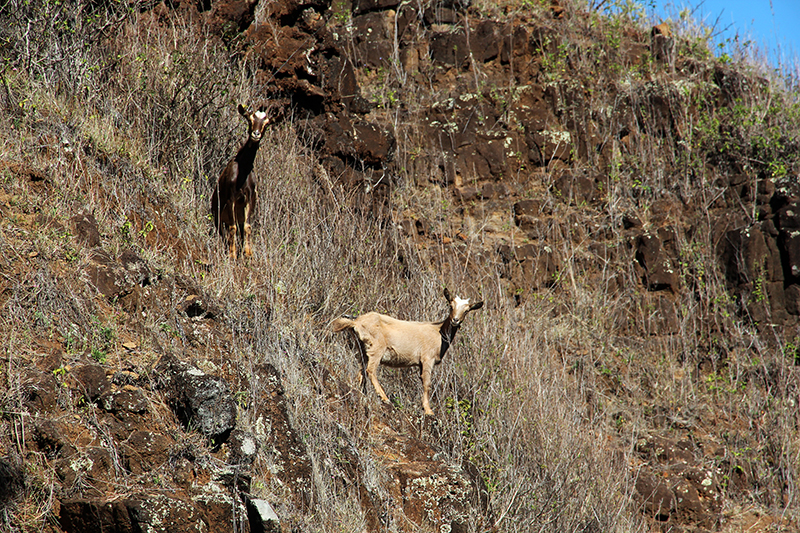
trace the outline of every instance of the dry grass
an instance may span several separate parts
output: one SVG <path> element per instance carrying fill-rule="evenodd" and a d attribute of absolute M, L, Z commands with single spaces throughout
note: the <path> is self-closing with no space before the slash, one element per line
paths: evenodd
<path fill-rule="evenodd" d="M 233 342 L 220 363 L 228 374 L 243 378 L 231 386 L 240 391 L 260 363 L 274 364 L 283 378 L 295 426 L 314 461 L 317 513 L 309 517 L 286 501 L 280 487 L 254 480 L 255 487 L 278 504 L 289 521 L 308 531 L 362 531 L 363 517 L 351 494 L 332 483 L 338 439 L 347 438 L 368 458 L 368 415 L 363 407 L 378 408 L 375 395 L 348 397 L 344 409 L 334 410 L 319 391 L 321 369 L 331 369 L 340 381 L 355 385 L 357 366 L 348 344 L 328 331 L 332 317 L 375 310 L 410 319 L 441 319 L 446 312 L 441 287 L 488 302 L 482 310 L 471 315 L 443 364 L 434 371 L 432 404 L 437 414 L 443 458 L 456 465 L 466 459 L 477 465 L 488 488 L 494 518 L 500 531 L 645 531 L 627 471 L 638 437 L 659 430 L 647 410 L 666 408 L 704 431 L 709 413 L 722 410 L 742 432 L 713 435 L 732 455 L 744 455 L 758 474 L 759 486 L 743 500 L 796 517 L 797 500 L 780 501 L 779 494 L 795 495 L 798 458 L 795 380 L 788 356 L 791 338 L 765 343 L 747 323 L 738 319 L 717 263 L 709 226 L 697 230 L 694 239 L 679 243 L 686 292 L 677 298 L 680 334 L 650 338 L 647 304 L 635 290 L 637 276 L 626 256 L 589 281 L 589 238 L 573 243 L 557 225 L 542 240 L 561 243 L 566 258 L 561 277 L 551 288 L 528 294 L 519 305 L 509 297 L 500 273 L 477 256 L 486 221 L 478 220 L 460 254 L 441 244 L 422 250 L 394 229 L 360 212 L 349 192 L 314 176 L 313 156 L 287 123 L 269 130 L 255 164 L 262 184 L 252 259 L 230 263 L 206 216 L 211 182 L 242 139 L 243 126 L 234 105 L 261 96 L 226 48 L 175 15 L 162 24 L 144 15 L 93 7 L 91 2 L 33 4 L 19 1 L 3 13 L 3 44 L 20 38 L 3 68 L 0 160 L 27 164 L 46 173 L 50 193 L 33 199 L 12 174 L 3 174 L 2 187 L 20 213 L 44 212 L 62 222 L 78 212 L 94 213 L 103 233 L 103 246 L 116 252 L 132 246 L 159 272 L 189 276 L 219 300 Z M 4 412 L 20 412 L 23 371 L 36 353 L 34 338 L 50 338 L 66 346 L 65 364 L 98 347 L 109 332 L 124 330 L 124 316 L 104 313 L 77 273 L 85 259 L 62 231 L 21 230 L 19 220 L 3 223 L 4 270 L 11 273 L 21 243 L 53 260 L 5 279 L 11 295 L 3 300 Z M 598 215 L 613 229 L 631 211 L 647 222 L 653 202 L 666 192 L 714 196 L 711 180 L 702 176 L 709 139 L 700 139 L 688 162 L 673 148 L 682 141 L 671 133 L 645 136 L 631 153 L 616 145 L 609 159 L 586 162 L 608 167 L 607 197 Z M 453 235 L 463 229 L 445 189 L 409 176 L 391 190 L 395 217 L 405 209 L 429 221 L 437 235 Z M 9 530 L 32 531 L 50 519 L 58 483 L 45 458 L 28 454 L 29 484 L 21 501 L 2 518 Z M 645 83 L 630 65 L 619 65 L 630 76 L 596 83 L 598 107 L 609 110 L 622 94 L 634 109 L 648 106 Z M 386 390 L 403 412 L 418 412 L 419 380 L 410 372 L 383 370 Z M 137 340 L 149 348 L 172 318 L 167 308 L 149 315 Z M 2 418 L 2 452 L 20 455 L 20 416 Z M 708 379 L 696 377 L 698 357 L 723 353 L 727 358 Z M 572 64 L 588 73 L 595 51 L 570 48 Z M 611 144 L 620 118 L 611 112 L 597 120 Z M 546 190 L 546 200 L 566 218 L 575 212 Z M 372 484 L 381 477 L 378 465 L 366 464 Z M 676 109 L 691 96 L 674 92 Z M 795 126 L 775 117 L 783 133 Z M 75 411 L 74 401 L 63 397 L 64 409 Z M 759 133 L 741 131 L 744 143 Z M 785 161 L 784 154 L 771 152 L 774 161 Z M 623 234 L 611 237 L 622 247 Z"/>

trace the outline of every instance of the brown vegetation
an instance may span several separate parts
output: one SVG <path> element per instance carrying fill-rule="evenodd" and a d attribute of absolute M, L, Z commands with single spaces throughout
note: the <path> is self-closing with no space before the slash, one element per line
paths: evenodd
<path fill-rule="evenodd" d="M 789 531 L 798 529 L 800 274 L 800 105 L 789 81 L 746 61 L 747 49 L 714 58 L 702 26 L 678 17 L 656 33 L 631 2 L 429 2 L 359 1 L 63 2 L 10 0 L 0 10 L 0 343 L 0 487 L 0 529 L 11 531 L 186 530 L 243 531 L 269 527 L 269 502 L 287 531 Z M 353 388 L 359 368 L 326 326 L 338 315 L 390 310 L 402 320 L 430 315 L 441 302 L 441 287 L 454 285 L 486 302 L 430 381 L 437 418 L 420 416 L 417 406 L 423 388 L 412 371 L 392 371 L 392 408 Z M 207 211 L 217 176 L 236 148 L 236 102 L 269 100 L 274 108 L 252 171 L 262 185 L 249 261 L 231 262 Z"/>

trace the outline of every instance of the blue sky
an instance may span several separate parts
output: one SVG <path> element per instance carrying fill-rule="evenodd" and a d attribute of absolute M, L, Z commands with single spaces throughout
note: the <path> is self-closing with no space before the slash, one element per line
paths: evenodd
<path fill-rule="evenodd" d="M 738 34 L 741 39 L 750 39 L 757 43 L 762 50 L 767 52 L 771 63 L 778 66 L 790 67 L 800 56 L 800 0 L 657 0 L 653 2 L 647 1 L 643 3 L 656 6 L 656 18 L 665 13 L 674 17 L 683 8 L 694 10 L 693 18 L 702 22 L 707 26 L 714 26 L 717 31 L 726 30 L 716 38 L 718 42 L 727 38 L 733 38 Z"/>

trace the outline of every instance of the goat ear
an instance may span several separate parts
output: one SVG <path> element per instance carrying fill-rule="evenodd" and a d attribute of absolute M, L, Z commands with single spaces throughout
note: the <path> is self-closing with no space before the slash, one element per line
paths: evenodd
<path fill-rule="evenodd" d="M 475 310 L 479 309 L 483 306 L 484 302 L 482 301 L 478 302 L 475 302 L 477 303 L 471 305 L 470 310 Z"/>
<path fill-rule="evenodd" d="M 239 114 L 243 116 L 247 116 L 248 114 L 248 109 L 245 105 L 241 104 L 238 105 L 238 110 Z"/>
<path fill-rule="evenodd" d="M 453 298 L 452 298 L 448 289 L 448 288 L 445 287 L 444 290 L 444 295 L 448 302 L 452 302 Z"/>

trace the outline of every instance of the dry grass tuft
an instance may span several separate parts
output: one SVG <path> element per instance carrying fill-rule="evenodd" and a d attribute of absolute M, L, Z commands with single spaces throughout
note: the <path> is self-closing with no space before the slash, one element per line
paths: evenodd
<path fill-rule="evenodd" d="M 341 441 L 370 456 L 369 411 L 379 407 L 376 397 L 353 392 L 332 402 L 326 394 L 324 371 L 354 387 L 358 368 L 351 348 L 329 332 L 333 317 L 376 310 L 407 319 L 439 320 L 447 313 L 440 288 L 487 301 L 484 309 L 471 315 L 432 381 L 441 457 L 451 464 L 474 463 L 486 485 L 495 524 L 500 531 L 646 531 L 627 470 L 635 460 L 634 444 L 644 435 L 679 427 L 707 431 L 713 415 L 736 423 L 737 431 L 704 436 L 725 446 L 725 457 L 708 456 L 706 466 L 722 468 L 744 455 L 760 484 L 741 500 L 797 517 L 796 472 L 799 459 L 793 341 L 763 342 L 752 325 L 739 319 L 718 265 L 711 221 L 677 244 L 682 262 L 677 267 L 686 291 L 675 298 L 679 334 L 650 337 L 652 310 L 634 289 L 639 283 L 620 231 L 622 217 L 633 214 L 648 224 L 653 204 L 669 192 L 702 203 L 716 193 L 706 160 L 723 141 L 694 114 L 678 117 L 691 133 L 683 136 L 658 124 L 649 81 L 661 74 L 620 60 L 593 84 L 598 125 L 610 149 L 585 163 L 608 169 L 603 206 L 590 215 L 602 220 L 623 259 L 590 275 L 590 235 L 574 240 L 563 226 L 548 226 L 541 241 L 557 243 L 566 259 L 551 287 L 510 299 L 502 273 L 480 254 L 489 238 L 485 219 L 463 228 L 447 189 L 403 175 L 391 190 L 392 217 L 406 210 L 431 223 L 431 234 L 452 236 L 466 230 L 470 239 L 455 253 L 439 241 L 426 249 L 400 235 L 393 220 L 377 220 L 359 210 L 349 192 L 315 176 L 313 156 L 288 123 L 269 129 L 255 163 L 261 186 L 251 259 L 231 263 L 207 216 L 211 184 L 243 138 L 235 104 L 262 95 L 232 51 L 174 10 L 160 18 L 129 3 L 10 1 L 0 16 L 0 45 L 11 54 L 2 66 L 0 163 L 25 164 L 46 174 L 47 191 L 31 197 L 31 186 L 0 166 L 0 190 L 16 219 L 3 219 L 0 242 L 3 252 L 0 339 L 4 346 L 0 452 L 25 456 L 27 482 L 23 497 L 0 518 L 9 531 L 30 531 L 54 521 L 58 482 L 46 456 L 23 449 L 25 372 L 42 352 L 37 343 L 44 339 L 64 345 L 64 367 L 87 354 L 144 370 L 158 357 L 158 346 L 191 346 L 172 326 L 174 310 L 156 309 L 134 329 L 119 308 L 96 297 L 79 272 L 87 258 L 65 229 L 72 214 L 93 213 L 101 229 L 103 247 L 115 253 L 132 247 L 161 275 L 186 275 L 219 301 L 230 343 L 191 351 L 214 360 L 244 397 L 258 396 L 249 386 L 259 364 L 272 363 L 282 376 L 294 425 L 312 456 L 317 513 L 311 517 L 289 503 L 285 490 L 268 475 L 254 477 L 255 491 L 277 502 L 286 521 L 308 531 L 360 531 L 365 524 L 352 490 L 334 483 Z M 776 170 L 787 154 L 768 141 L 797 127 L 780 111 L 797 109 L 789 98 L 760 104 L 769 122 L 731 131 L 730 136 L 753 149 L 765 169 Z M 384 369 L 386 388 L 401 414 L 417 412 L 420 383 L 413 373 Z M 598 47 L 561 49 L 552 59 L 553 77 L 564 61 L 586 76 L 601 57 Z M 711 106 L 704 84 L 674 87 L 666 82 L 656 89 L 679 110 L 690 100 Z M 626 113 L 638 108 L 646 135 L 630 149 L 613 137 Z M 546 174 L 540 187 L 543 200 L 567 220 L 578 208 L 563 205 Z M 570 24 L 598 23 L 597 36 L 612 41 L 624 19 L 599 20 L 595 12 Z M 135 337 L 144 351 L 139 361 L 124 361 L 117 344 L 122 333 Z M 175 457 L 208 455 L 202 444 L 186 441 Z M 367 482 L 378 487 L 382 473 L 376 464 L 366 463 Z M 699 377 L 695 369 L 703 356 L 713 358 L 714 372 Z M 65 412 L 89 416 L 63 394 L 58 399 Z M 750 102 L 725 120 L 753 119 Z M 30 221 L 40 213 L 60 223 L 43 228 Z M 661 426 L 647 413 L 666 409 L 672 416 Z M 548 7 L 536 2 L 530 16 L 546 18 Z M 262 457 L 258 466 L 268 472 L 275 458 Z M 27 261 L 33 251 L 43 260 Z"/>

